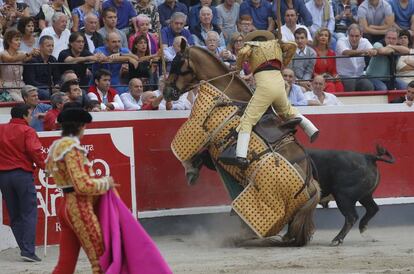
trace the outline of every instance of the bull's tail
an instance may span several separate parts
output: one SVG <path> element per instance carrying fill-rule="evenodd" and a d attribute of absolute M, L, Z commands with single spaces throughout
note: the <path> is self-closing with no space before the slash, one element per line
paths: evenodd
<path fill-rule="evenodd" d="M 377 144 L 376 147 L 376 155 L 372 155 L 374 156 L 374 161 L 382 161 L 388 163 L 393 163 L 395 162 L 395 158 L 393 156 L 388 150 L 381 146 L 382 145 Z"/>
<path fill-rule="evenodd" d="M 311 180 L 310 185 L 307 187 L 313 190 L 310 199 L 302 207 L 296 214 L 293 219 L 289 226 L 289 233 L 293 240 L 290 244 L 294 246 L 303 246 L 307 244 L 310 240 L 314 232 L 313 214 L 316 207 L 319 202 L 320 198 L 320 189 L 319 185 L 315 180 Z"/>

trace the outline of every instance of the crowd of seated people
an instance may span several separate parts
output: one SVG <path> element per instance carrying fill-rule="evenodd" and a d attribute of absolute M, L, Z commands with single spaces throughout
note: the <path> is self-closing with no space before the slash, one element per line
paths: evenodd
<path fill-rule="evenodd" d="M 182 96 L 178 102 L 166 102 L 162 95 L 164 66 L 160 65 L 162 60 L 167 61 L 166 68 L 180 50 L 183 39 L 189 45 L 203 47 L 214 55 L 232 70 L 235 66 L 238 51 L 243 47 L 245 34 L 255 30 L 278 31 L 276 7 L 280 1 L 281 11 L 280 35 L 283 42 L 296 42 L 297 48 L 294 60 L 283 71 L 287 92 L 294 105 L 316 105 L 341 104 L 332 93 L 348 91 L 366 91 L 398 89 L 404 90 L 414 78 L 414 55 L 413 42 L 414 20 L 414 0 L 226 0 L 219 1 L 205 0 L 87 0 L 83 1 L 67 0 L 0 0 L 0 101 L 30 102 L 34 109 L 36 129 L 43 130 L 44 113 L 51 109 L 47 119 L 53 119 L 66 101 L 80 101 L 85 108 L 95 111 L 134 110 L 160 110 L 190 109 L 197 95 L 197 89 Z M 248 63 L 244 63 L 240 75 L 253 90 L 255 85 Z M 55 128 L 55 123 L 48 121 L 47 129 Z M 38 100 L 51 101 L 46 106 Z"/>

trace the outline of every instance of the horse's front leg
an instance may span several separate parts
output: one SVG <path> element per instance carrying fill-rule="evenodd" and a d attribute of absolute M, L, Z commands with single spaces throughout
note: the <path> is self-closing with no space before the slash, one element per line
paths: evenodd
<path fill-rule="evenodd" d="M 201 167 L 196 167 L 193 165 L 193 161 L 189 160 L 185 161 L 183 161 L 182 164 L 185 170 L 186 180 L 187 178 L 187 183 L 190 185 L 194 185 L 198 179 Z"/>

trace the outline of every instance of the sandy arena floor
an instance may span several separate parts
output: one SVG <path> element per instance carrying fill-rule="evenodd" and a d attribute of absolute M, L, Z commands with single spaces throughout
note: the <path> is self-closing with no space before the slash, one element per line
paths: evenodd
<path fill-rule="evenodd" d="M 200 230 L 188 236 L 178 235 L 153 237 L 161 251 L 175 273 L 282 273 L 354 273 L 414 273 L 414 226 L 400 226 L 396 227 L 369 228 L 365 237 L 361 237 L 356 227 L 350 232 L 343 245 L 338 247 L 330 247 L 329 243 L 339 230 L 317 230 L 313 239 L 308 246 L 300 248 L 266 248 L 262 247 L 246 248 L 234 248 L 222 247 L 223 236 L 215 232 L 208 233 Z M 48 248 L 48 256 L 40 263 L 27 263 L 20 261 L 18 249 L 10 249 L 0 252 L 0 273 L 50 273 L 57 259 L 58 249 L 56 245 Z M 88 261 L 83 253 L 77 265 L 77 273 L 90 273 Z M 38 256 L 43 255 L 43 249 L 38 248 Z"/>

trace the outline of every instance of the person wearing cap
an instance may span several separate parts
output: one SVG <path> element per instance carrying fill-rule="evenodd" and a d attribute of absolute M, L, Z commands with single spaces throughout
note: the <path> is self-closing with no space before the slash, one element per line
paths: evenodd
<path fill-rule="evenodd" d="M 244 46 L 239 50 L 236 63 L 237 70 L 241 70 L 244 62 L 247 60 L 253 72 L 256 85 L 256 89 L 243 115 L 240 120 L 240 124 L 237 129 L 238 133 L 238 137 L 235 157 L 228 160 L 222 159 L 223 163 L 231 165 L 237 165 L 246 168 L 249 164 L 247 158 L 248 147 L 252 128 L 260 119 L 267 109 L 272 105 L 278 114 L 282 119 L 287 120 L 296 117 L 302 118 L 301 126 L 313 142 L 318 135 L 318 129 L 306 118 L 298 113 L 297 109 L 291 106 L 286 93 L 284 80 L 280 71 L 282 67 L 288 65 L 296 50 L 296 44 L 291 42 L 279 42 L 271 32 L 262 30 L 257 30 L 246 35 Z"/>
<path fill-rule="evenodd" d="M 92 166 L 87 157 L 87 151 L 80 145 L 80 140 L 83 136 L 86 124 L 92 122 L 92 117 L 88 112 L 81 108 L 79 102 L 66 103 L 57 120 L 62 129 L 62 137 L 54 142 L 50 147 L 48 156 L 46 160 L 46 169 L 53 177 L 58 188 L 62 189 L 64 195 L 63 199 L 58 208 L 58 217 L 61 225 L 61 229 L 59 253 L 59 259 L 53 273 L 74 273 L 80 249 L 82 247 L 90 261 L 93 273 L 103 273 L 98 260 L 104 251 L 104 247 L 101 227 L 94 209 L 100 195 L 104 194 L 115 185 L 112 177 L 93 178 L 90 174 L 93 174 Z"/>
<path fill-rule="evenodd" d="M 22 87 L 21 92 L 24 102 L 30 106 L 32 110 L 31 114 L 32 118 L 30 123 L 28 124 L 37 131 L 43 131 L 44 129 L 43 121 L 47 111 L 48 111 L 52 108 L 49 104 L 40 103 L 38 95 L 38 88 L 31 85 L 26 85 Z"/>
<path fill-rule="evenodd" d="M 11 110 L 11 119 L 9 123 L 0 125 L 0 190 L 6 202 L 8 212 L 10 219 L 10 225 L 15 238 L 21 252 L 20 254 L 23 260 L 30 262 L 37 262 L 42 260 L 35 255 L 35 246 L 37 215 L 37 196 L 35 186 L 33 181 L 35 165 L 44 170 L 44 157 L 42 153 L 42 146 L 34 129 L 29 126 L 32 116 L 32 107 L 26 104 L 20 104 L 15 106 Z"/>

